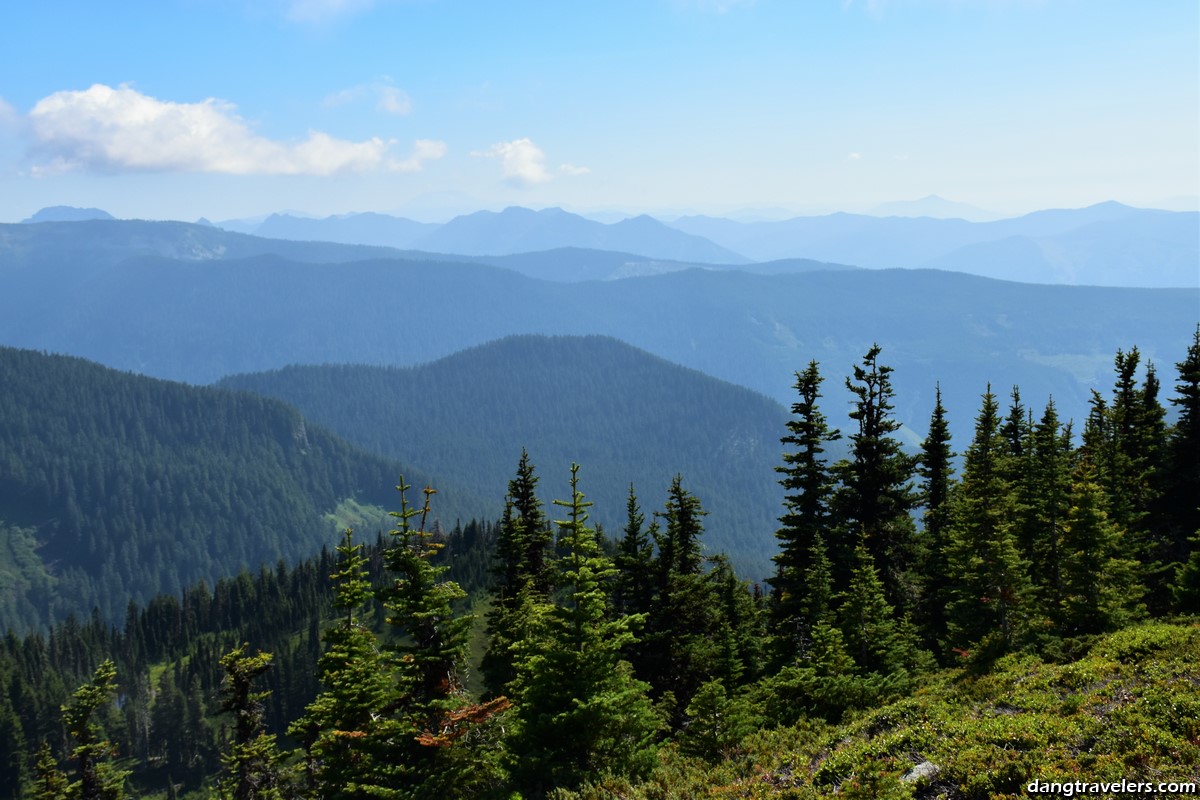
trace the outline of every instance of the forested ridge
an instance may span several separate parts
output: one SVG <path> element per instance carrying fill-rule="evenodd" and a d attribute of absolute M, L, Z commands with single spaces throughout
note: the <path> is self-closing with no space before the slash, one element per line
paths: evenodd
<path fill-rule="evenodd" d="M 409 488 L 394 499 L 393 531 L 383 538 L 347 532 L 333 554 L 293 570 L 284 566 L 130 610 L 125 631 L 72 620 L 48 634 L 5 639 L 0 724 L 7 774 L 32 797 L 220 796 L 225 797 L 693 797 L 707 792 L 730 797 L 980 797 L 1018 794 L 1029 780 L 1200 780 L 1200 381 L 1200 328 L 1166 389 L 1135 347 L 1116 353 L 1112 391 L 1095 392 L 1086 421 L 1060 420 L 1053 403 L 1029 408 L 1016 388 L 999 396 L 986 386 L 971 435 L 937 403 L 919 455 L 900 447 L 887 354 L 873 345 L 855 365 L 845 387 L 854 399 L 850 428 L 838 432 L 828 419 L 820 364 L 795 373 L 795 397 L 778 471 L 786 495 L 776 530 L 775 573 L 765 587 L 740 581 L 725 558 L 704 553 L 705 508 L 682 475 L 665 487 L 630 486 L 622 531 L 606 544 L 590 522 L 586 467 L 571 466 L 567 496 L 544 503 L 538 467 L 521 453 L 497 521 L 443 532 L 430 520 L 441 497 Z M 253 625 L 212 614 L 218 593 L 255 609 Z M 828 457 L 840 441 L 847 456 Z"/>
<path fill-rule="evenodd" d="M 6 548 L 0 571 L 0 625 L 24 631 L 97 605 L 104 620 L 122 619 L 129 599 L 144 603 L 160 592 L 175 594 L 203 579 L 211 580 L 283 558 L 290 563 L 319 551 L 336 527 L 331 516 L 361 503 L 388 502 L 401 466 L 348 445 L 281 402 L 236 392 L 188 386 L 115 371 L 75 358 L 0 347 L 0 545 Z M 471 498 L 461 493 L 445 510 L 470 509 Z"/>
<path fill-rule="evenodd" d="M 349 441 L 375 453 L 421 467 L 437 477 L 497 498 L 502 495 L 512 468 L 512 454 L 524 447 L 537 464 L 585 464 L 589 499 L 595 502 L 592 519 L 611 531 L 621 524 L 629 485 L 666 486 L 676 472 L 688 476 L 690 488 L 710 506 L 708 548 L 728 553 L 744 576 L 760 579 L 769 573 L 773 544 L 762 532 L 772 528 L 782 495 L 772 472 L 778 461 L 778 437 L 788 412 L 769 398 L 669 362 L 607 337 L 515 336 L 465 350 L 433 363 L 407 368 L 354 365 L 294 366 L 270 372 L 232 376 L 217 384 L 281 399 Z M 566 474 L 544 476 L 550 497 L 567 493 Z"/>

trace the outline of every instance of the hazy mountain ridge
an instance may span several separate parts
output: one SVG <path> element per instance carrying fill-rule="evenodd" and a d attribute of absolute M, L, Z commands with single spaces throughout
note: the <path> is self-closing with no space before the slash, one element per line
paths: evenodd
<path fill-rule="evenodd" d="M 437 224 L 419 222 L 405 218 L 371 212 L 366 212 L 313 219 L 284 214 L 273 214 L 250 231 L 255 236 L 294 240 L 321 241 L 391 247 L 405 249 L 413 247 L 414 243 L 438 228 Z"/>
<path fill-rule="evenodd" d="M 642 257 L 717 264 L 736 264 L 748 261 L 744 256 L 699 237 L 675 229 L 644 215 L 609 224 L 597 222 L 557 208 L 534 211 L 518 207 L 510 207 L 501 212 L 481 211 L 457 217 L 412 243 L 418 249 L 470 255 L 502 255 L 567 247 L 575 247 L 636 253 Z"/>
<path fill-rule="evenodd" d="M 299 367 L 227 377 L 217 384 L 281 399 L 350 441 L 385 456 L 416 464 L 482 496 L 502 497 L 523 447 L 539 468 L 543 500 L 569 497 L 567 466 L 580 462 L 583 490 L 595 504 L 590 514 L 614 535 L 624 523 L 625 503 L 632 481 L 645 511 L 660 507 L 672 477 L 678 472 L 710 511 L 705 540 L 713 551 L 729 551 L 745 577 L 766 578 L 775 546 L 772 535 L 782 499 L 775 472 L 788 413 L 782 406 L 762 395 L 669 362 L 609 337 L 515 336 L 461 351 L 434 362 L 410 368 L 339 365 Z"/>
<path fill-rule="evenodd" d="M 1109 201 L 1080 209 L 1049 209 L 1010 219 L 976 222 L 953 218 L 899 216 L 881 217 L 846 213 L 758 222 L 689 215 L 665 224 L 645 215 L 606 224 L 555 208 L 534 211 L 520 207 L 462 215 L 444 224 L 424 223 L 384 214 L 360 213 L 316 219 L 281 213 L 261 220 L 220 222 L 228 233 L 254 234 L 260 241 L 220 240 L 216 229 L 205 223 L 206 234 L 195 234 L 189 247 L 170 249 L 147 242 L 143 251 L 184 259 L 239 257 L 270 252 L 301 261 L 336 261 L 397 256 L 437 261 L 482 261 L 550 280 L 616 279 L 658 274 L 693 266 L 761 272 L 819 268 L 933 268 L 1025 282 L 1164 288 L 1200 286 L 1200 213 L 1140 209 Z M 69 219 L 102 210 L 65 209 Z M 606 270 L 592 252 L 611 252 Z M 44 209 L 41 213 L 56 219 L 64 209 Z M 927 198 L 917 203 L 947 204 L 941 198 Z"/>
<path fill-rule="evenodd" d="M 820 217 L 800 217 L 778 222 L 739 223 L 730 220 L 698 216 L 679 218 L 671 226 L 709 239 L 758 260 L 797 256 L 870 268 L 942 268 L 1010 280 L 1095 285 L 1155 287 L 1200 286 L 1200 213 L 1138 209 L 1110 202 L 1079 209 L 1050 209 L 1011 219 L 974 223 L 959 219 L 880 217 L 839 213 Z M 1033 242 L 1022 246 L 1013 245 L 1014 236 Z M 1093 243 L 1098 233 L 1104 242 L 1098 246 Z"/>
<path fill-rule="evenodd" d="M 792 375 L 814 358 L 825 366 L 831 417 L 847 406 L 840 380 L 875 340 L 884 346 L 884 360 L 896 367 L 897 414 L 915 430 L 923 430 L 939 379 L 955 423 L 973 419 L 980 394 L 989 380 L 1017 381 L 1033 404 L 1053 395 L 1064 415 L 1082 419 L 1091 387 L 1107 384 L 1114 351 L 1136 344 L 1162 367 L 1180 359 L 1198 316 L 1198 292 L 1018 284 L 937 271 L 821 270 L 789 275 L 758 275 L 723 270 L 688 270 L 645 278 L 578 285 L 541 281 L 483 264 L 393 258 L 325 264 L 303 263 L 272 255 L 190 262 L 149 256 L 119 260 L 119 248 L 110 245 L 103 264 L 88 258 L 90 227 L 121 229 L 135 240 L 143 226 L 188 236 L 211 229 L 177 223 L 95 223 L 0 226 L 0 343 L 81 355 L 110 365 L 163 377 L 206 383 L 232 373 L 260 371 L 297 363 L 364 363 L 411 365 L 513 334 L 603 334 L 790 404 Z M 259 247 L 304 245 L 249 237 L 228 240 Z M 40 239 L 12 242 L 12 230 L 43 229 Z M 348 245 L 320 245 L 308 252 L 352 252 Z"/>

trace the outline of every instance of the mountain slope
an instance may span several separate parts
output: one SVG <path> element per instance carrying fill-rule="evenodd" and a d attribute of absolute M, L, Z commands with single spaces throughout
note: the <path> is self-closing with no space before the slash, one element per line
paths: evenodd
<path fill-rule="evenodd" d="M 352 447 L 278 401 L 233 392 L 187 386 L 119 372 L 73 358 L 0 347 L 0 539 L 9 546 L 0 561 L 0 628 L 32 626 L 98 606 L 107 619 L 119 618 L 130 599 L 144 602 L 158 592 L 176 593 L 187 584 L 314 553 L 334 541 L 333 513 L 347 500 L 392 504 L 396 480 L 403 470 L 399 465 Z M 446 514 L 477 513 L 482 509 L 461 492 L 446 491 Z M 425 476 L 409 474 L 415 484 Z"/>
<path fill-rule="evenodd" d="M 468 349 L 432 363 L 406 369 L 360 366 L 290 367 L 273 372 L 233 376 L 219 384 L 279 398 L 353 442 L 387 456 L 422 465 L 458 485 L 467 485 L 483 496 L 502 498 L 523 447 L 539 468 L 543 500 L 568 498 L 568 465 L 581 463 L 582 489 L 595 504 L 591 514 L 615 536 L 624 522 L 625 504 L 631 480 L 647 513 L 660 506 L 672 477 L 678 472 L 711 512 L 706 521 L 708 547 L 730 552 L 748 577 L 765 578 L 775 546 L 772 536 L 782 497 L 775 472 L 788 412 L 768 398 L 663 360 L 611 338 L 518 336 Z"/>

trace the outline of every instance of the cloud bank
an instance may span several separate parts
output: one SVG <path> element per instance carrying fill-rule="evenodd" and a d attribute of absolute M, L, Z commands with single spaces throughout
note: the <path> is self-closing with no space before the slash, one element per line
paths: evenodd
<path fill-rule="evenodd" d="M 446 152 L 444 143 L 418 139 L 409 157 L 400 160 L 391 154 L 396 142 L 376 137 L 358 142 L 335 138 L 319 131 L 310 131 L 304 141 L 279 142 L 255 134 L 230 103 L 211 98 L 199 103 L 176 103 L 149 97 L 125 85 L 114 88 L 98 83 L 84 91 L 59 91 L 40 100 L 27 116 L 35 155 L 40 157 L 33 173 L 42 175 L 82 169 L 108 172 L 131 171 L 170 171 L 273 175 L 331 175 L 339 172 L 380 170 L 409 172 L 421 170 L 423 162 L 441 157 Z"/>

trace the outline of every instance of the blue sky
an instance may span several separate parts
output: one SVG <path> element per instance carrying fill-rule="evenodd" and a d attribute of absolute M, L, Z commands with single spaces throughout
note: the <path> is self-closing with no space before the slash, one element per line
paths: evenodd
<path fill-rule="evenodd" d="M 804 213 L 868 209 L 877 204 L 935 194 L 1006 214 L 1115 199 L 1137 205 L 1195 208 L 1200 188 L 1200 5 L 1193 0 L 1140 3 L 1095 0 L 662 0 L 527 2 L 439 0 L 171 0 L 112 3 L 48 1 L 7 6 L 0 32 L 0 221 L 20 220 L 46 204 L 98 206 L 122 217 L 228 219 L 288 209 L 321 215 L 373 209 L 433 219 L 480 207 L 559 205 L 581 211 L 726 213 L 754 207 Z"/>

